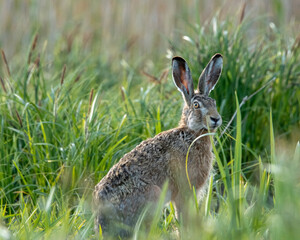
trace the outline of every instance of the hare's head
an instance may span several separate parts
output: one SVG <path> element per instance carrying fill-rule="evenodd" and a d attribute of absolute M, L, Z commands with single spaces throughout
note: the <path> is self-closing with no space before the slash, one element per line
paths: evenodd
<path fill-rule="evenodd" d="M 210 129 L 210 131 L 214 131 L 221 125 L 222 121 L 221 117 L 218 112 L 216 106 L 216 101 L 208 96 L 212 89 L 213 90 L 221 74 L 223 62 L 221 54 L 217 54 L 212 57 L 210 61 L 205 68 L 199 78 L 198 86 L 196 91 L 194 91 L 193 82 L 191 75 L 190 70 L 186 62 L 183 58 L 179 57 L 174 57 L 172 60 L 172 66 L 173 70 L 172 73 L 174 82 L 178 89 L 182 94 L 185 101 L 185 105 L 182 114 L 181 125 L 185 125 L 192 130 L 197 132 L 203 129 Z"/>

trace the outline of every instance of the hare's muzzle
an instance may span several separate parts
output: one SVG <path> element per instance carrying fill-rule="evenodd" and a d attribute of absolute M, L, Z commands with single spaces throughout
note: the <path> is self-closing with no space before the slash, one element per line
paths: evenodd
<path fill-rule="evenodd" d="M 210 116 L 210 128 L 215 130 L 216 129 L 221 125 L 222 121 L 221 117 L 219 116 Z"/>

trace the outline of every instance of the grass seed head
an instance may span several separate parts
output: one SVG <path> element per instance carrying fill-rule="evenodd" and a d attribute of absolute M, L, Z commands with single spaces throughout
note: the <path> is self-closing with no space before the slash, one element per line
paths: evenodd
<path fill-rule="evenodd" d="M 2 56 L 2 58 L 6 67 L 7 73 L 10 78 L 11 74 L 8 64 L 4 50 L 1 50 Z"/>

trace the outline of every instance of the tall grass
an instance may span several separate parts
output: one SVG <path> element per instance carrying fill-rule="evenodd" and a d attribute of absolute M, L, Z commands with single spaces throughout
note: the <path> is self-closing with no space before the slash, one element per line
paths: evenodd
<path fill-rule="evenodd" d="M 216 88 L 212 94 L 220 105 L 220 112 L 225 119 L 230 119 L 235 110 L 232 103 L 235 102 L 235 90 L 242 102 L 243 97 L 249 96 L 258 90 L 263 87 L 262 91 L 258 92 L 255 97 L 246 102 L 241 110 L 245 115 L 243 122 L 243 142 L 252 149 L 254 147 L 260 151 L 266 148 L 268 137 L 263 131 L 268 122 L 269 109 L 271 106 L 276 120 L 274 127 L 281 134 L 291 134 L 295 126 L 299 127 L 299 99 L 296 97 L 299 92 L 297 87 L 299 79 L 299 48 L 294 48 L 298 40 L 292 40 L 281 35 L 278 28 L 275 26 L 266 34 L 262 35 L 257 33 L 254 39 L 247 34 L 251 24 L 258 20 L 248 20 L 236 25 L 230 20 L 218 23 L 218 19 L 214 17 L 211 23 L 203 26 L 199 25 L 192 26 L 194 32 L 189 36 L 185 36 L 182 41 L 173 45 L 176 54 L 182 55 L 189 59 L 192 64 L 192 69 L 203 69 L 205 63 L 210 57 L 210 52 L 221 52 L 225 55 L 224 73 L 221 77 L 220 84 Z M 281 101 L 288 96 L 290 97 L 288 101 Z M 193 77 L 197 79 L 198 75 Z"/>
<path fill-rule="evenodd" d="M 56 42 L 52 52 L 47 52 L 47 42 L 42 41 L 44 35 L 33 33 L 26 51 L 11 58 L 6 49 L 2 49 L 1 71 L 0 111 L 0 238 L 7 239 L 74 239 L 97 239 L 93 231 L 92 192 L 95 185 L 121 157 L 141 141 L 162 131 L 176 126 L 180 116 L 182 103 L 180 95 L 167 74 L 170 60 L 161 58 L 156 64 L 139 56 L 140 51 L 133 50 L 132 56 L 98 52 L 97 36 L 91 40 L 88 48 L 79 36 L 61 36 L 61 40 Z M 300 221 L 299 186 L 299 132 L 300 125 L 299 82 L 300 65 L 299 52 L 299 38 L 272 23 L 268 25 L 268 18 L 243 19 L 237 22 L 235 18 L 222 19 L 217 15 L 204 24 L 200 19 L 182 23 L 185 27 L 179 28 L 164 49 L 153 55 L 153 59 L 158 59 L 156 54 L 182 55 L 190 63 L 195 82 L 205 64 L 214 53 L 219 52 L 224 55 L 224 70 L 218 85 L 211 95 L 216 99 L 226 125 L 236 110 L 237 116 L 224 135 L 217 134 L 215 138 L 215 173 L 209 182 L 208 192 L 201 204 L 191 198 L 188 225 L 183 227 L 176 221 L 172 204 L 164 208 L 159 204 L 150 232 L 144 231 L 141 220 L 135 229 L 137 238 L 159 239 L 174 238 L 178 227 L 184 239 L 214 238 L 227 239 L 277 238 L 296 239 L 299 234 L 298 226 Z M 190 8 L 186 8 L 182 18 L 188 20 Z"/>

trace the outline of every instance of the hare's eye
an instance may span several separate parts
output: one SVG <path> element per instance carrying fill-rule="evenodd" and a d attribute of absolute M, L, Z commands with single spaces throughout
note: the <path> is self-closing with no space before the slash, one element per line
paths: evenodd
<path fill-rule="evenodd" d="M 194 102 L 194 108 L 196 109 L 200 107 L 199 103 L 198 102 Z"/>

